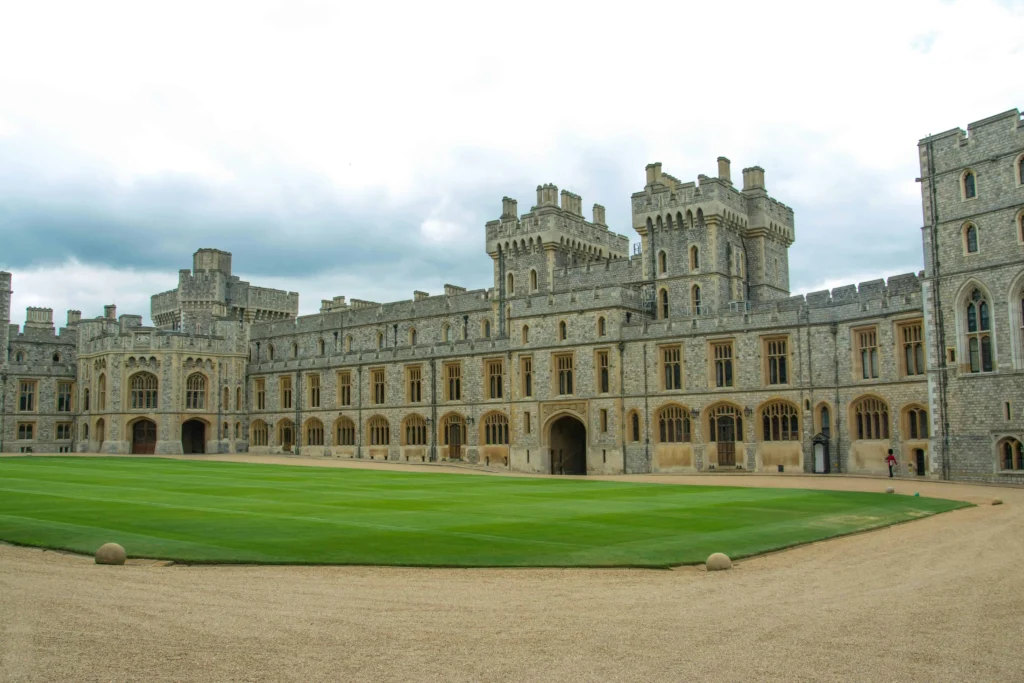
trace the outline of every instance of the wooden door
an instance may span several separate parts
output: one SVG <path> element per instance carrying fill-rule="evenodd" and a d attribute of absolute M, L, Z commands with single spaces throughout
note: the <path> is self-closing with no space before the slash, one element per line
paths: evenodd
<path fill-rule="evenodd" d="M 718 466 L 735 466 L 736 462 L 735 457 L 735 422 L 733 418 L 729 416 L 720 416 L 717 421 L 718 427 L 717 444 Z"/>
<path fill-rule="evenodd" d="M 154 422 L 147 420 L 141 420 L 133 424 L 132 431 L 132 454 L 153 454 L 155 451 L 156 435 L 156 426 Z"/>
<path fill-rule="evenodd" d="M 282 451 L 291 453 L 294 441 L 292 428 L 290 426 L 282 427 L 281 433 L 282 443 Z"/>
<path fill-rule="evenodd" d="M 454 460 L 461 458 L 462 432 L 462 425 L 458 423 L 453 423 L 449 425 L 449 459 Z"/>

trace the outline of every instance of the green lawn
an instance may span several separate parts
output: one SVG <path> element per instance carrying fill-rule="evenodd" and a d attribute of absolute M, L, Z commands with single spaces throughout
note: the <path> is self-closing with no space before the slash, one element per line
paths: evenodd
<path fill-rule="evenodd" d="M 947 500 L 869 493 L 621 483 L 563 479 L 542 479 L 188 461 L 153 458 L 0 458 L 0 539 L 21 544 L 93 553 L 103 542 L 122 543 L 129 556 L 205 562 L 467 566 L 633 566 L 654 567 L 703 562 L 711 552 L 721 551 L 736 558 L 955 509 L 967 504 Z"/>

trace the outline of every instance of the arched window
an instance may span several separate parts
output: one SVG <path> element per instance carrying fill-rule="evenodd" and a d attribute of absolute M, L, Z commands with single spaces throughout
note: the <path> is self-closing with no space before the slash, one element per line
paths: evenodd
<path fill-rule="evenodd" d="M 635 443 L 639 442 L 641 438 L 640 421 L 638 412 L 633 411 L 629 420 L 629 440 Z"/>
<path fill-rule="evenodd" d="M 699 252 L 699 248 L 696 246 L 692 246 L 690 250 L 690 269 L 695 270 L 699 269 L 700 265 Z"/>
<path fill-rule="evenodd" d="M 90 391 L 88 387 L 84 389 L 83 401 L 84 411 L 90 411 Z"/>
<path fill-rule="evenodd" d="M 139 409 L 150 410 L 157 409 L 158 405 L 158 381 L 156 376 L 147 372 L 141 372 L 132 376 L 130 394 L 130 405 L 133 410 Z"/>
<path fill-rule="evenodd" d="M 560 342 L 567 339 L 567 325 L 565 321 L 559 321 L 559 331 L 558 333 Z"/>
<path fill-rule="evenodd" d="M 502 413 L 496 412 L 486 415 L 483 421 L 484 429 L 484 440 L 486 445 L 509 445 L 509 431 L 508 418 Z"/>
<path fill-rule="evenodd" d="M 319 339 L 317 343 L 318 355 L 322 356 L 325 355 L 325 342 L 323 339 Z"/>
<path fill-rule="evenodd" d="M 377 350 L 382 350 L 384 347 L 384 335 L 379 331 L 376 335 L 376 346 Z"/>
<path fill-rule="evenodd" d="M 659 295 L 659 311 L 661 319 L 668 319 L 669 315 L 669 298 L 667 289 L 661 289 Z"/>
<path fill-rule="evenodd" d="M 524 325 L 522 329 L 522 344 L 529 344 L 529 325 Z"/>
<path fill-rule="evenodd" d="M 485 339 L 490 338 L 491 334 L 491 328 L 490 321 L 485 319 L 482 325 L 482 335 Z"/>
<path fill-rule="evenodd" d="M 291 357 L 294 359 L 298 357 L 298 344 L 294 342 L 293 342 L 291 346 Z"/>
<path fill-rule="evenodd" d="M 691 441 L 691 425 L 689 413 L 686 409 L 676 405 L 669 405 L 660 410 L 657 417 L 658 427 L 658 443 L 679 443 Z"/>
<path fill-rule="evenodd" d="M 52 359 L 53 363 L 60 363 L 61 359 L 60 355 L 59 353 L 55 353 L 52 355 Z"/>
<path fill-rule="evenodd" d="M 1022 460 L 1022 450 L 1020 441 L 1011 437 L 1006 437 L 997 444 L 997 451 L 999 458 L 999 469 L 1006 471 L 1017 471 L 1024 470 L 1024 460 Z"/>
<path fill-rule="evenodd" d="M 417 332 L 415 328 L 410 328 L 409 333 L 409 345 L 414 347 L 417 343 Z"/>
<path fill-rule="evenodd" d="M 268 426 L 263 420 L 257 420 L 252 423 L 250 430 L 251 432 L 251 445 L 256 446 L 264 446 L 268 445 Z"/>
<path fill-rule="evenodd" d="M 962 187 L 964 199 L 971 199 L 976 197 L 976 179 L 973 171 L 968 170 L 963 173 L 962 178 Z"/>
<path fill-rule="evenodd" d="M 441 338 L 442 342 L 447 343 L 450 341 L 450 325 L 446 323 L 442 327 L 441 334 Z"/>
<path fill-rule="evenodd" d="M 538 276 L 536 270 L 530 270 L 530 291 L 535 293 L 538 289 Z"/>
<path fill-rule="evenodd" d="M 1017 159 L 1015 166 L 1016 166 L 1017 185 L 1024 185 L 1024 154 L 1021 154 Z"/>
<path fill-rule="evenodd" d="M 323 424 L 319 419 L 311 418 L 306 422 L 306 445 L 311 446 L 324 446 L 324 429 Z"/>
<path fill-rule="evenodd" d="M 268 360 L 273 362 L 275 354 L 275 349 L 272 343 L 268 346 Z"/>
<path fill-rule="evenodd" d="M 743 441 L 744 435 L 741 413 L 733 406 L 728 404 L 721 404 L 709 410 L 709 434 L 711 442 L 732 442 Z"/>
<path fill-rule="evenodd" d="M 513 273 L 508 273 L 507 276 L 506 294 L 509 296 L 514 296 L 514 277 Z"/>
<path fill-rule="evenodd" d="M 277 442 L 285 452 L 290 452 L 295 444 L 295 438 L 294 425 L 290 419 L 283 419 L 277 423 Z"/>
<path fill-rule="evenodd" d="M 928 418 L 926 409 L 920 406 L 911 406 L 904 411 L 904 419 L 903 430 L 904 438 L 909 439 L 925 439 L 929 437 Z"/>
<path fill-rule="evenodd" d="M 239 440 L 241 437 L 241 422 L 236 422 L 235 425 L 234 436 L 235 440 Z"/>
<path fill-rule="evenodd" d="M 186 379 L 186 409 L 205 409 L 206 405 L 206 380 L 205 376 L 199 373 L 194 373 Z"/>
<path fill-rule="evenodd" d="M 461 415 L 453 413 L 443 418 L 441 422 L 441 438 L 443 445 L 450 446 L 450 436 L 453 429 L 454 428 L 459 430 L 459 444 L 463 445 L 467 445 L 467 434 L 465 421 Z"/>
<path fill-rule="evenodd" d="M 81 440 L 87 441 L 89 438 L 89 426 L 87 423 L 83 423 L 81 429 Z"/>
<path fill-rule="evenodd" d="M 598 336 L 606 336 L 606 320 L 603 316 L 599 316 L 597 323 L 597 330 Z"/>
<path fill-rule="evenodd" d="M 827 405 L 822 405 L 819 410 L 819 415 L 821 434 L 829 438 L 831 429 L 830 410 Z"/>
<path fill-rule="evenodd" d="M 105 374 L 99 374 L 97 385 L 98 395 L 97 406 L 98 410 L 102 411 L 106 409 L 106 383 Z"/>
<path fill-rule="evenodd" d="M 235 404 L 235 411 L 242 411 L 242 390 L 239 386 L 237 389 L 236 387 Z"/>
<path fill-rule="evenodd" d="M 15 362 L 18 363 L 23 363 L 25 359 L 25 354 L 20 351 L 15 354 Z"/>
<path fill-rule="evenodd" d="M 383 416 L 373 416 L 368 422 L 367 429 L 369 436 L 370 445 L 375 446 L 387 446 L 390 442 L 389 422 Z"/>
<path fill-rule="evenodd" d="M 355 446 L 355 425 L 353 421 L 346 417 L 340 417 L 335 423 L 335 445 L 342 446 Z"/>
<path fill-rule="evenodd" d="M 344 352 L 349 354 L 352 350 L 352 343 L 353 339 L 351 335 L 346 335 L 344 342 Z"/>
<path fill-rule="evenodd" d="M 978 232 L 976 226 L 971 223 L 966 223 L 963 230 L 964 240 L 964 248 L 966 253 L 978 253 Z"/>
<path fill-rule="evenodd" d="M 774 401 L 769 403 L 762 408 L 762 436 L 764 441 L 800 441 L 800 435 L 798 423 L 797 408 L 788 402 L 782 401 Z"/>
<path fill-rule="evenodd" d="M 693 315 L 701 315 L 702 311 L 701 292 L 700 288 L 697 284 L 692 287 L 691 300 L 691 304 L 693 312 Z"/>
<path fill-rule="evenodd" d="M 976 287 L 972 292 L 966 307 L 966 330 L 970 372 L 975 373 L 992 371 L 992 341 L 990 333 L 990 323 L 989 306 L 984 295 Z"/>
<path fill-rule="evenodd" d="M 424 418 L 418 415 L 414 414 L 406 418 L 403 431 L 404 437 L 404 441 L 403 445 L 410 446 L 425 446 L 427 442 L 426 424 Z"/>
<path fill-rule="evenodd" d="M 665 274 L 667 271 L 667 257 L 666 252 L 662 250 L 658 254 L 658 274 Z"/>
<path fill-rule="evenodd" d="M 872 397 L 864 397 L 853 403 L 852 414 L 851 437 L 860 440 L 876 440 L 889 438 L 889 416 L 887 404 L 882 400 Z"/>
<path fill-rule="evenodd" d="M 222 424 L 221 437 L 223 439 L 228 439 L 230 435 L 229 432 L 229 425 L 227 421 Z"/>

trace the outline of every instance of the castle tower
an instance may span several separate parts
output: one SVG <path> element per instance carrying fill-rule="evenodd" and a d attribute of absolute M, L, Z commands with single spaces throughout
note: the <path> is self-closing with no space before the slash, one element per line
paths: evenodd
<path fill-rule="evenodd" d="M 0 367 L 6 365 L 8 361 L 9 337 L 10 333 L 10 308 L 12 292 L 11 287 L 12 275 L 7 272 L 0 272 Z"/>

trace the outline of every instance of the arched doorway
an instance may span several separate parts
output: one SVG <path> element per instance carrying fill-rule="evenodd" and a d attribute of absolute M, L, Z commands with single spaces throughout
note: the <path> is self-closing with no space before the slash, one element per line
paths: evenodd
<path fill-rule="evenodd" d="M 551 474 L 585 475 L 587 471 L 586 454 L 586 448 L 587 438 L 585 426 L 578 418 L 566 415 L 556 420 L 551 426 L 549 434 L 549 443 L 551 451 Z"/>
<path fill-rule="evenodd" d="M 743 430 L 742 425 L 742 418 L 737 410 L 732 405 L 720 405 L 710 410 L 709 423 L 710 440 L 716 443 L 717 455 L 717 466 L 736 467 L 736 442 L 742 439 Z"/>
<path fill-rule="evenodd" d="M 156 437 L 157 432 L 156 425 L 153 421 L 146 419 L 141 419 L 132 424 L 132 448 L 131 452 L 134 454 L 153 454 L 155 451 Z M 98 431 L 102 431 L 102 427 L 98 424 Z"/>
<path fill-rule="evenodd" d="M 100 418 L 96 423 L 94 434 L 97 446 L 96 448 L 97 452 L 101 452 L 103 444 L 105 440 L 105 422 L 103 418 Z"/>
<path fill-rule="evenodd" d="M 205 453 L 206 433 L 206 424 L 199 420 L 193 419 L 185 422 L 182 426 L 182 445 L 183 453 L 188 454 L 197 454 Z"/>
<path fill-rule="evenodd" d="M 926 466 L 925 453 L 923 449 L 917 448 L 919 449 L 914 449 L 915 463 L 915 471 L 918 476 L 926 476 Z"/>

